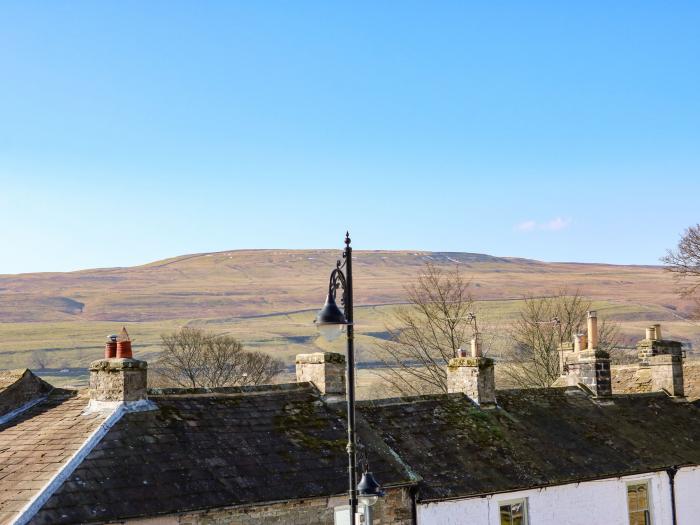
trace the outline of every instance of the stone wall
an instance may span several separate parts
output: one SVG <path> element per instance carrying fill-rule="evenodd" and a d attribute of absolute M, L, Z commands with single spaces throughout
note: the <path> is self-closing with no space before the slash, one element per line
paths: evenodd
<path fill-rule="evenodd" d="M 685 361 L 684 366 L 684 388 L 686 397 L 692 400 L 700 399 L 700 361 Z"/>
<path fill-rule="evenodd" d="M 652 391 L 651 386 L 651 369 L 647 367 L 640 367 L 636 364 L 631 365 L 615 365 L 611 367 L 612 377 L 612 389 L 614 394 L 629 393 L 647 393 Z"/>
<path fill-rule="evenodd" d="M 127 523 L 131 525 L 334 525 L 334 508 L 347 504 L 347 497 L 332 497 L 330 498 L 317 498 L 265 505 L 220 509 L 154 518 L 147 518 L 116 523 Z M 387 494 L 374 507 L 374 525 L 410 525 L 412 521 L 412 505 L 408 488 L 387 489 Z"/>
<path fill-rule="evenodd" d="M 612 383 L 613 393 L 639 393 L 652 392 L 652 378 L 651 369 L 647 367 L 640 367 L 636 365 L 616 365 L 612 367 Z M 700 361 L 690 360 L 686 360 L 683 364 L 685 396 L 691 400 L 700 399 Z"/>

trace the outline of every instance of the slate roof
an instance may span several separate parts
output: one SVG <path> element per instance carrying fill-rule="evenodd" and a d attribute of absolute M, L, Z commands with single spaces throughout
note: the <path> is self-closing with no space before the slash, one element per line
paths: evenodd
<path fill-rule="evenodd" d="M 124 413 L 33 518 L 31 524 L 101 523 L 223 507 L 345 494 L 347 474 L 345 404 L 325 402 L 310 383 L 255 387 L 193 390 L 178 389 L 150 391 L 157 410 Z M 359 458 L 369 458 L 374 475 L 385 487 L 418 484 L 417 501 L 429 501 L 487 494 L 661 470 L 671 466 L 700 465 L 700 449 L 694 440 L 700 433 L 700 402 L 681 402 L 662 394 L 617 395 L 607 400 L 595 400 L 576 387 L 497 392 L 499 407 L 482 410 L 461 394 L 369 401 L 358 403 Z M 88 398 L 74 391 L 54 390 L 48 399 L 0 427 L 0 524 L 10 521 L 63 466 L 107 416 L 99 413 L 83 414 Z"/>
<path fill-rule="evenodd" d="M 471 496 L 660 470 L 675 465 L 700 464 L 700 447 L 695 439 L 700 433 L 700 407 L 698 403 L 677 402 L 665 394 L 618 395 L 609 401 L 595 401 L 578 388 L 551 388 L 547 389 L 500 391 L 496 394 L 500 408 L 482 410 L 461 394 L 362 402 L 359 410 L 371 426 L 422 480 L 417 495 L 419 501 Z"/>
<path fill-rule="evenodd" d="M 250 388 L 228 388 L 203 391 L 168 390 L 153 393 L 148 397 L 158 405 L 157 410 L 124 414 L 34 518 L 32 524 L 54 524 L 102 522 L 219 507 L 343 494 L 347 488 L 347 466 L 345 417 L 342 408 L 323 403 L 316 389 L 307 383 Z M 375 475 L 387 486 L 411 483 L 411 477 L 385 446 L 360 433 L 360 441 L 365 442 Z"/>
<path fill-rule="evenodd" d="M 0 524 L 7 523 L 18 516 L 21 508 L 28 504 L 81 446 L 92 432 L 105 418 L 101 414 L 83 415 L 88 399 L 74 391 L 56 389 L 49 396 L 47 400 L 33 407 L 0 426 Z"/>
<path fill-rule="evenodd" d="M 47 395 L 53 388 L 52 386 L 36 376 L 29 369 L 18 369 L 16 370 L 0 370 L 0 421 L 2 421 L 2 416 L 7 416 L 16 409 L 32 401 Z"/>

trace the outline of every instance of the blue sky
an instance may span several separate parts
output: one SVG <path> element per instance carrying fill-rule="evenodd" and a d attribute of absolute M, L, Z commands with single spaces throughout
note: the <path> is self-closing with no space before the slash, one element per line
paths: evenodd
<path fill-rule="evenodd" d="M 581 2 L 574 6 L 559 2 L 2 2 L 0 14 L 0 273 L 68 270 L 100 266 L 130 265 L 186 253 L 244 248 L 340 248 L 345 228 L 350 228 L 356 249 L 414 249 L 481 252 L 553 260 L 655 264 L 687 226 L 700 222 L 700 5 L 696 2 Z"/>

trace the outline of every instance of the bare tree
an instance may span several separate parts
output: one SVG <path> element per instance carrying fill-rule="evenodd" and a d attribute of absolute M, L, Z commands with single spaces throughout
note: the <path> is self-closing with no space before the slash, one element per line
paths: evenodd
<path fill-rule="evenodd" d="M 474 303 L 469 291 L 469 282 L 464 280 L 458 268 L 451 270 L 444 270 L 428 262 L 419 275 L 417 282 L 406 288 L 408 305 L 397 308 L 387 329 L 390 339 L 377 344 L 373 350 L 374 355 L 384 366 L 372 371 L 380 377 L 395 391 L 403 395 L 412 395 L 433 392 L 447 392 L 446 367 L 449 360 L 457 355 L 458 349 L 467 343 L 476 327 L 473 312 Z"/>
<path fill-rule="evenodd" d="M 265 384 L 270 382 L 273 378 L 284 370 L 284 365 L 282 361 L 272 358 L 270 355 L 259 352 L 243 352 L 242 373 L 238 382 L 242 385 L 246 385 Z"/>
<path fill-rule="evenodd" d="M 31 355 L 31 368 L 42 370 L 46 369 L 49 362 L 49 358 L 47 354 L 44 350 L 34 350 Z"/>
<path fill-rule="evenodd" d="M 666 265 L 666 270 L 674 274 L 677 281 L 681 286 L 680 293 L 682 297 L 693 298 L 700 287 L 700 223 L 686 229 L 675 250 L 668 250 L 667 255 L 661 259 Z M 700 299 L 695 299 L 697 307 L 700 314 Z"/>
<path fill-rule="evenodd" d="M 214 387 L 263 384 L 268 382 L 283 370 L 283 362 L 263 353 L 245 351 L 241 343 L 231 336 L 214 334 L 199 329 L 186 327 L 178 331 L 161 335 L 162 352 L 154 367 L 156 373 L 171 383 L 183 387 Z"/>
<path fill-rule="evenodd" d="M 511 382 L 522 388 L 539 387 L 549 387 L 560 376 L 560 347 L 563 342 L 571 342 L 575 334 L 580 332 L 586 324 L 587 311 L 591 309 L 591 302 L 583 297 L 578 290 L 570 294 L 567 290 L 561 290 L 557 294 L 546 297 L 525 297 L 518 317 L 509 330 L 513 345 L 507 362 L 502 365 L 503 375 Z M 619 327 L 614 323 L 603 320 L 599 325 L 599 339 L 598 348 L 607 352 L 614 356 L 618 353 L 619 341 Z"/>

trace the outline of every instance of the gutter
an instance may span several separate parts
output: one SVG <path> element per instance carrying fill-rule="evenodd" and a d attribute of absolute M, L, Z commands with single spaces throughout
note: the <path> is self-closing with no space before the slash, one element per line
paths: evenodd
<path fill-rule="evenodd" d="M 672 524 L 677 525 L 676 499 L 675 494 L 675 477 L 679 469 L 679 466 L 672 466 L 666 470 L 669 478 L 671 499 L 672 511 Z"/>

